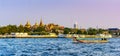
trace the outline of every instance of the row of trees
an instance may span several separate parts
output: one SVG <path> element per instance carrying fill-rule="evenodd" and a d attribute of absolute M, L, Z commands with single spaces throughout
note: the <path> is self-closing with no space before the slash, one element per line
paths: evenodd
<path fill-rule="evenodd" d="M 101 28 L 99 29 L 92 28 L 86 29 L 76 29 L 68 28 L 64 28 L 64 34 L 84 34 L 93 35 L 97 34 L 108 33 L 108 30 L 102 29 Z"/>
<path fill-rule="evenodd" d="M 44 34 L 49 34 L 50 32 L 58 34 L 60 33 L 67 34 L 86 34 L 93 35 L 102 33 L 106 31 L 108 30 L 102 29 L 97 29 L 93 28 L 85 29 L 79 29 L 67 28 L 61 29 L 58 27 L 57 26 L 50 29 L 51 30 L 46 29 L 47 27 L 42 26 L 44 27 L 38 27 L 34 29 L 25 27 L 22 25 L 18 26 L 14 25 L 8 25 L 6 26 L 0 27 L 0 34 L 9 34 L 13 32 L 15 33 L 16 32 L 26 32 L 30 34 L 39 34 L 37 35 Z"/>
<path fill-rule="evenodd" d="M 6 26 L 0 27 L 0 34 L 9 34 L 17 32 L 26 32 L 30 34 L 35 34 L 32 32 L 41 32 L 46 30 L 42 27 L 39 27 L 35 29 L 28 28 L 23 26 L 23 25 L 18 26 L 14 25 L 10 25 Z"/>
<path fill-rule="evenodd" d="M 42 35 L 46 34 L 45 35 L 50 33 L 54 33 L 58 34 L 59 32 L 63 30 L 64 29 L 62 29 L 57 25 L 52 24 L 51 26 L 51 23 L 49 27 L 49 25 L 47 26 L 41 26 L 35 27 L 37 28 L 31 27 L 29 28 L 22 25 L 18 26 L 14 25 L 9 25 L 1 27 L 0 28 L 0 34 L 9 34 L 18 32 L 22 33 L 21 32 L 23 33 L 26 32 L 30 34 L 34 34 L 35 36 L 35 34 L 39 35 L 44 34 Z"/>

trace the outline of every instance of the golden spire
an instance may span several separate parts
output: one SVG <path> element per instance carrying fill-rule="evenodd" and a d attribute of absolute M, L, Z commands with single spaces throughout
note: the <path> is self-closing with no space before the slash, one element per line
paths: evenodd
<path fill-rule="evenodd" d="M 39 26 L 41 27 L 44 26 L 43 21 L 42 23 L 42 18 L 41 18 Z"/>
<path fill-rule="evenodd" d="M 28 20 L 27 23 L 25 25 L 26 28 L 30 28 L 31 26 L 30 22 Z"/>

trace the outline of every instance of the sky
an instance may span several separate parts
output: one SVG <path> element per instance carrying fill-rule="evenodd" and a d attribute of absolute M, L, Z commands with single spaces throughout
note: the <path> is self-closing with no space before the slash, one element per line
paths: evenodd
<path fill-rule="evenodd" d="M 72 28 L 74 23 L 77 22 L 79 26 L 79 28 L 87 28 L 92 27 L 97 28 L 95 27 L 104 28 L 120 28 L 120 0 L 0 0 L 0 25 L 2 26 L 10 24 L 17 24 L 15 25 L 23 24 L 23 25 L 28 21 L 30 21 L 32 25 L 36 22 L 38 22 L 39 24 L 41 17 L 44 23 L 44 24 L 53 23 L 61 25 L 66 27 L 70 27 Z"/>

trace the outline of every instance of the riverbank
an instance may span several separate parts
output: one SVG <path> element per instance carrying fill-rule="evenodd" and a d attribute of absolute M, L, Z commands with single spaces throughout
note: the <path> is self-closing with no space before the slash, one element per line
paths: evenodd
<path fill-rule="evenodd" d="M 91 35 L 86 35 L 74 34 L 76 35 L 70 34 L 65 35 L 66 38 L 72 38 L 73 36 L 77 37 L 86 38 L 92 38 L 90 37 L 95 38 L 109 38 L 114 37 L 112 35 L 108 34 L 103 34 Z"/>
<path fill-rule="evenodd" d="M 51 35 L 0 35 L 0 38 L 56 38 L 60 37 L 65 38 L 72 38 L 74 36 L 84 38 L 92 38 L 90 37 L 95 38 L 105 38 L 106 37 L 108 38 L 111 37 L 109 38 L 113 37 L 113 36 L 109 34 L 107 35 L 102 34 L 96 35 L 81 35 L 77 34 L 79 35 L 69 34 L 65 34 L 57 35 L 53 34 Z"/>
<path fill-rule="evenodd" d="M 57 38 L 59 36 L 55 35 L 30 35 L 24 36 L 20 35 L 22 36 L 18 35 L 17 36 L 15 35 L 0 35 L 0 38 Z"/>

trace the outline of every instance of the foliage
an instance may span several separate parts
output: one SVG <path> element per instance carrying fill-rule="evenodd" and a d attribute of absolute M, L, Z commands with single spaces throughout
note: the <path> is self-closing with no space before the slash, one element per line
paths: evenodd
<path fill-rule="evenodd" d="M 71 29 L 69 28 L 64 28 L 64 34 L 70 34 L 71 33 Z"/>
<path fill-rule="evenodd" d="M 60 28 L 59 25 L 51 24 L 47 24 L 49 25 L 41 26 L 40 26 L 36 28 L 31 28 L 33 27 L 29 28 L 28 28 L 22 25 L 17 26 L 15 25 L 9 25 L 1 27 L 0 28 L 0 34 L 9 34 L 19 32 L 26 32 L 33 35 L 45 35 L 50 33 L 54 33 L 59 34 L 59 33 L 68 34 L 86 34 L 91 35 L 100 34 L 106 31 L 107 30 L 101 29 L 90 28 L 86 29 L 76 29 L 65 27 L 67 28 Z"/>
<path fill-rule="evenodd" d="M 77 34 L 87 34 L 87 31 L 84 29 L 79 29 L 77 32 Z"/>
<path fill-rule="evenodd" d="M 38 27 L 38 28 L 33 30 L 33 32 L 40 32 L 45 31 L 45 28 L 43 27 Z"/>
<path fill-rule="evenodd" d="M 21 26 L 18 26 L 18 32 L 24 32 L 25 30 L 24 26 L 23 25 L 19 25 Z"/>
<path fill-rule="evenodd" d="M 97 33 L 97 29 L 93 28 L 89 28 L 87 31 L 89 35 L 96 35 Z"/>

